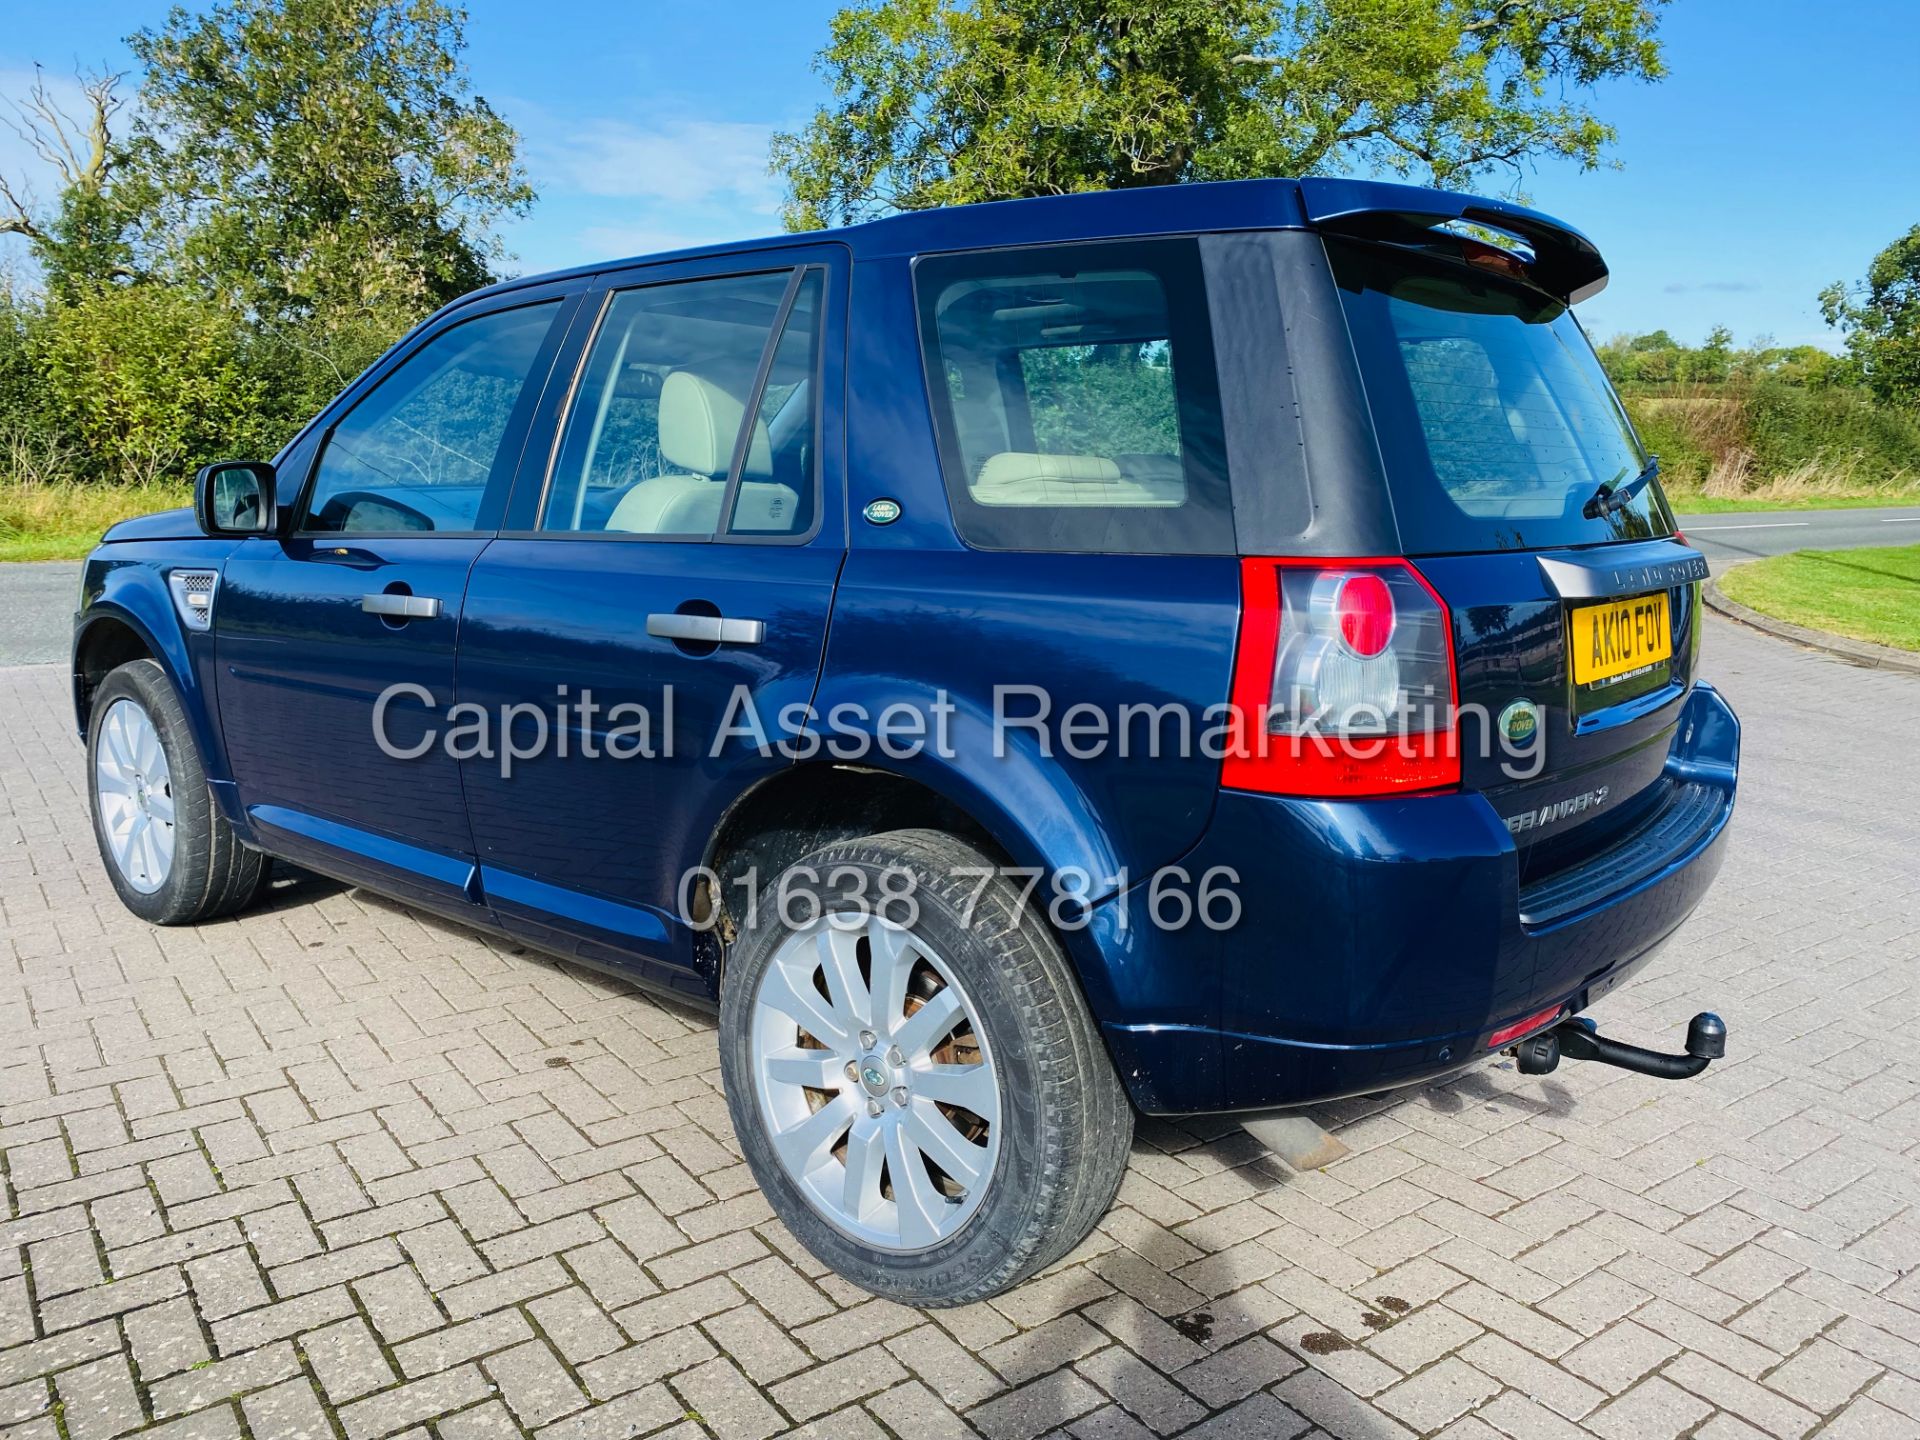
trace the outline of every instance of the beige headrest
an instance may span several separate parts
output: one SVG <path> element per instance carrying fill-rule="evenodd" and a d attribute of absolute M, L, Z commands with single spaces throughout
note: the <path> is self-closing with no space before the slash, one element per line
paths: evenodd
<path fill-rule="evenodd" d="M 659 404 L 659 442 L 663 460 L 678 471 L 715 478 L 727 476 L 745 409 L 744 402 L 717 384 L 688 370 L 677 370 L 666 376 Z M 756 419 L 745 468 L 746 476 L 766 476 L 772 473 L 771 450 L 767 426 Z"/>
<path fill-rule="evenodd" d="M 970 491 L 975 502 L 982 505 L 1105 508 L 1139 506 L 1176 507 L 1186 502 L 1185 483 L 1177 457 L 1131 457 L 1125 469 L 1113 459 L 1101 456 L 1002 451 L 987 459 Z"/>
<path fill-rule="evenodd" d="M 976 487 L 983 490 L 1037 485 L 1055 482 L 1112 482 L 1121 478 L 1121 472 L 1113 460 L 1101 456 L 1018 452 L 995 453 L 982 467 Z"/>

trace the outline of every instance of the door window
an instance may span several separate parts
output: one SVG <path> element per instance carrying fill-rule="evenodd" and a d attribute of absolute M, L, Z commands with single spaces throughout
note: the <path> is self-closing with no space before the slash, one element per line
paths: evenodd
<path fill-rule="evenodd" d="M 334 427 L 319 458 L 301 529 L 312 532 L 468 532 L 475 529 L 513 414 L 561 302 L 553 301 L 483 315 L 444 330 L 391 372 Z"/>
<path fill-rule="evenodd" d="M 608 302 L 585 363 L 558 445 L 540 527 L 548 531 L 706 539 L 717 534 L 801 536 L 811 531 L 815 506 L 815 382 L 821 273 L 810 270 L 672 283 L 618 292 Z"/>

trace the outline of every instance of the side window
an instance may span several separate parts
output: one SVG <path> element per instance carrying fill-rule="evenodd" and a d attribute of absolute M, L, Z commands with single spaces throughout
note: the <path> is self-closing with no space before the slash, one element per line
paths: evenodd
<path fill-rule="evenodd" d="M 1231 553 L 1234 547 L 1214 361 L 1198 258 L 1191 241 L 1170 241 L 991 253 L 924 260 L 915 268 L 926 360 L 955 518 L 968 542 L 988 548 L 1136 553 Z"/>
<path fill-rule="evenodd" d="M 335 425 L 320 456 L 301 528 L 311 532 L 469 531 L 475 528 L 508 425 L 560 303 L 552 301 L 484 315 L 448 328 L 405 361 Z"/>
<path fill-rule="evenodd" d="M 708 539 L 720 531 L 727 497 L 734 495 L 728 531 L 763 535 L 798 534 L 811 528 L 814 493 L 813 365 L 819 303 L 819 272 L 785 272 L 670 283 L 615 293 L 603 313 L 560 434 L 541 522 L 542 530 Z"/>

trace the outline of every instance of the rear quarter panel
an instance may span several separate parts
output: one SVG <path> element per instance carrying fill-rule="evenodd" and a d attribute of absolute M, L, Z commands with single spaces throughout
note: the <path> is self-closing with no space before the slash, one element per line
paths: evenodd
<path fill-rule="evenodd" d="M 930 734 L 926 750 L 896 767 L 961 802 L 1028 863 L 1081 867 L 1093 877 L 1096 897 L 1122 887 L 1120 870 L 1139 872 L 1175 858 L 1198 838 L 1213 807 L 1221 762 L 1200 753 L 1206 712 L 1227 698 L 1239 604 L 1237 564 L 1229 557 L 1049 556 L 956 551 L 921 556 L 869 550 L 852 554 L 841 581 L 817 709 L 825 717 L 839 704 L 876 716 L 890 704 L 951 706 L 945 737 Z"/>
<path fill-rule="evenodd" d="M 855 550 L 842 575 L 816 709 L 831 733 L 836 706 L 865 719 L 896 705 L 947 718 L 905 759 L 869 752 L 860 763 L 896 771 L 946 796 L 989 831 L 1019 866 L 1046 870 L 1035 898 L 1045 908 L 1061 893 L 1093 902 L 1148 881 L 1154 869 L 1177 860 L 1203 835 L 1216 799 L 1221 765 L 1200 742 L 1207 712 L 1227 697 L 1239 605 L 1237 562 L 1230 557 L 1154 557 Z M 1084 929 L 1067 934 L 1096 1013 L 1103 1019 L 1132 1008 L 1110 958 L 1088 945 Z M 1063 724 L 1076 704 L 1084 726 L 1105 715 L 1106 738 L 1084 728 L 1070 737 Z M 1011 723 L 1038 715 L 1045 703 L 1048 719 L 1040 726 Z M 1191 741 L 1182 741 L 1179 724 L 1192 725 Z"/>

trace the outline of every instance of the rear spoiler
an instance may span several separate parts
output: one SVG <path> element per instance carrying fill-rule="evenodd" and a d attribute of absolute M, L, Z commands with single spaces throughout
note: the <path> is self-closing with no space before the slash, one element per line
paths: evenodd
<path fill-rule="evenodd" d="M 1536 258 L 1528 268 L 1535 284 L 1574 305 L 1602 291 L 1610 274 L 1596 246 L 1582 232 L 1549 216 L 1506 201 L 1404 185 L 1350 179 L 1314 178 L 1298 182 L 1307 220 L 1319 230 L 1381 240 L 1418 238 L 1414 233 L 1454 222 L 1477 224 L 1518 237 L 1531 247 Z"/>

